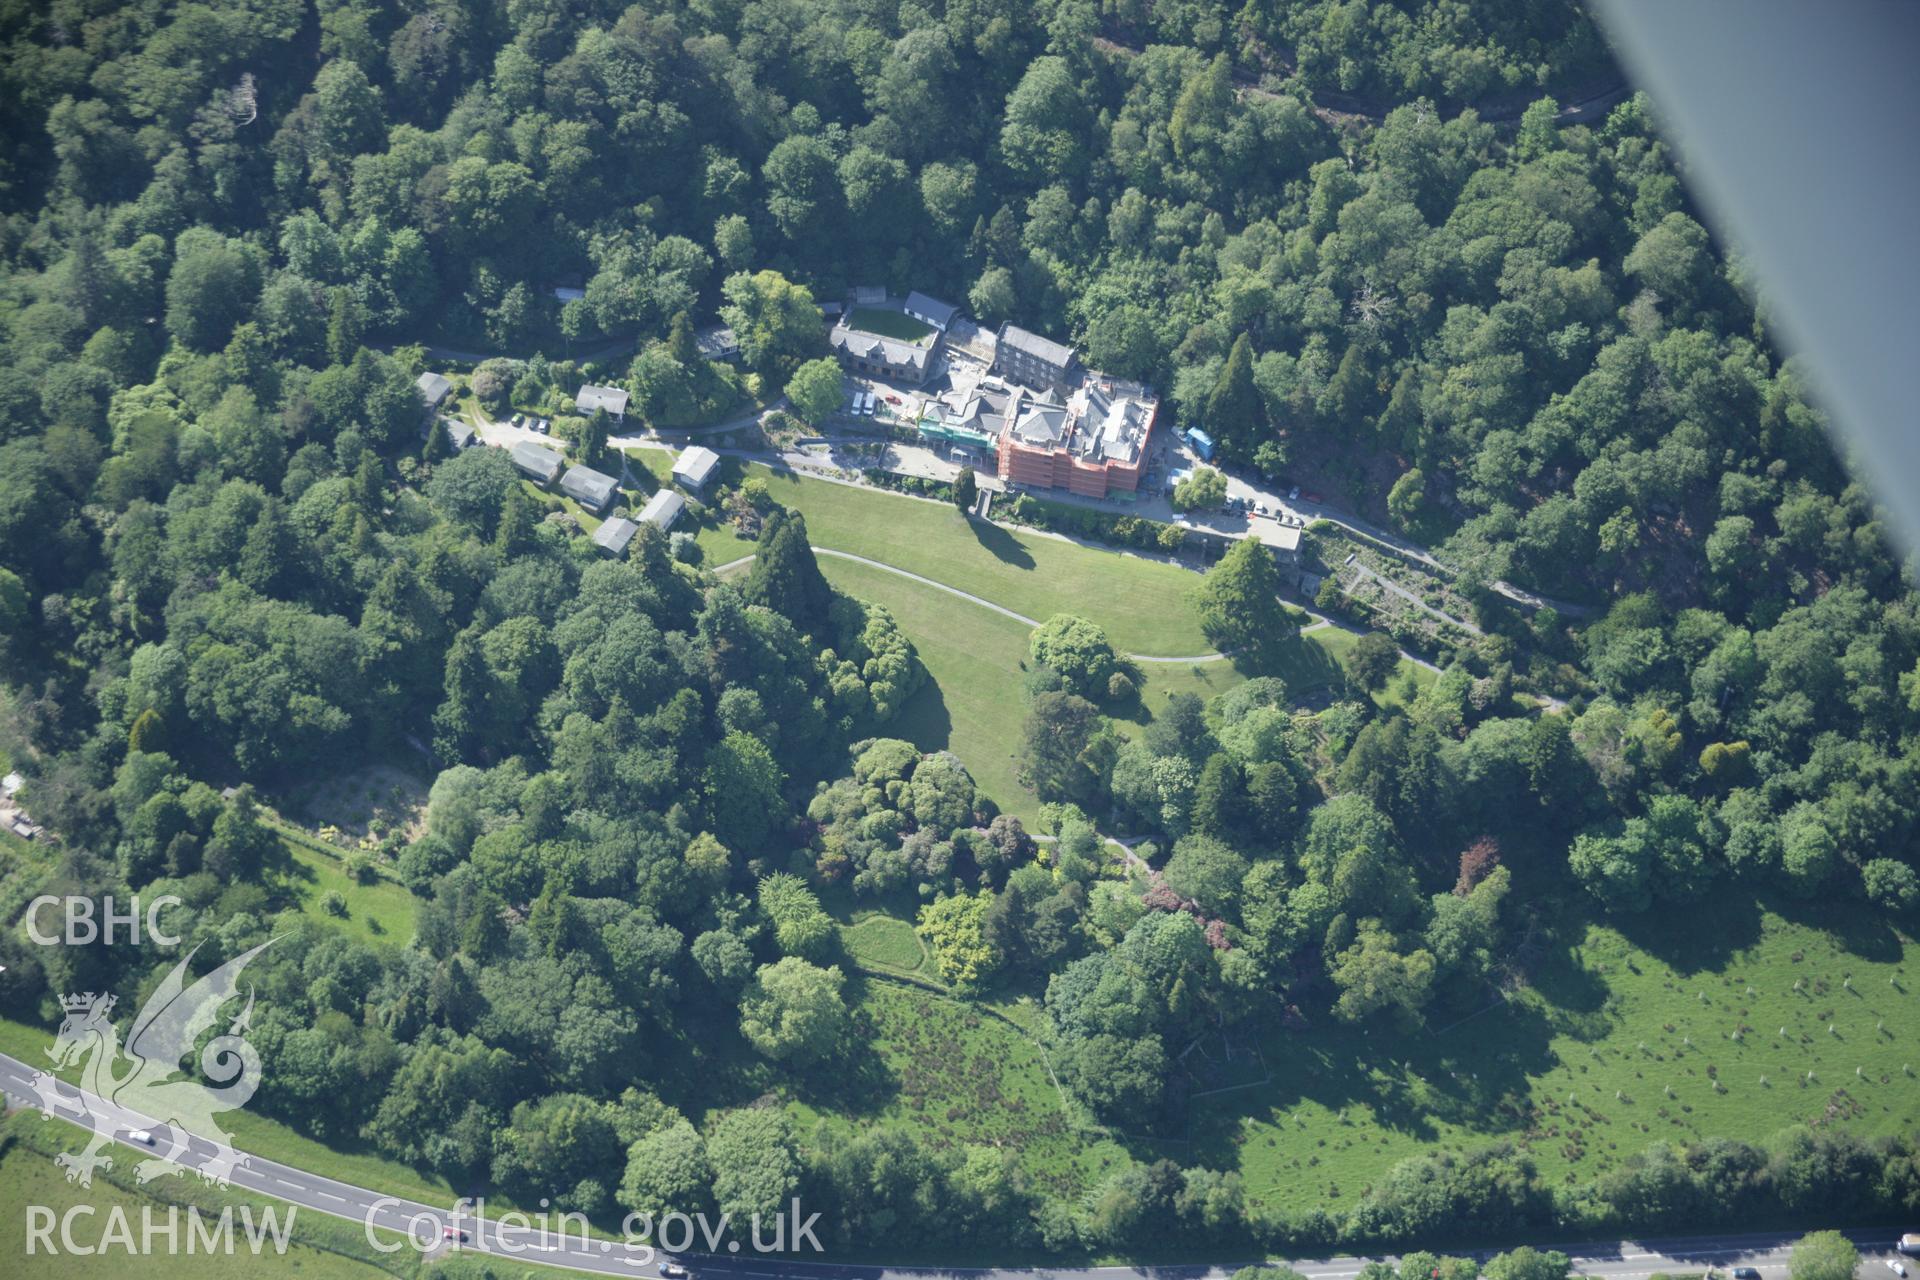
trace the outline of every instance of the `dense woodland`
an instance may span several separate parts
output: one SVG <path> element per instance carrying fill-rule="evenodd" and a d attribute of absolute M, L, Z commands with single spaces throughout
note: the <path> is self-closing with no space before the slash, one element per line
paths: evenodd
<path fill-rule="evenodd" d="M 1920 1154 L 1832 1130 L 1653 1152 L 1606 1185 L 1552 1189 L 1509 1147 L 1408 1162 L 1340 1211 L 1292 1221 L 1250 1203 L 1235 1171 L 1138 1161 L 1071 1202 L 1030 1187 L 1006 1150 L 925 1150 L 896 1129 L 810 1135 L 785 1110 L 699 1094 L 703 1054 L 746 1050 L 798 1083 L 838 1074 L 852 1016 L 824 893 L 912 906 L 952 987 L 1039 994 L 1061 1082 L 1092 1116 L 1150 1134 L 1182 1115 L 1167 1059 L 1204 1028 L 1339 1019 L 1396 1034 L 1486 997 L 1524 928 L 1722 895 L 1839 898 L 1896 914 L 1920 905 L 1920 606 L 1867 492 L 1842 469 L 1799 372 L 1771 348 L 1765 302 L 1699 223 L 1643 97 L 1590 126 L 1560 124 L 1551 95 L 1609 67 L 1577 6 L 1255 0 L 1251 4 L 828 0 L 404 5 L 62 1 L 0 6 L 0 615 L 5 747 L 63 852 L 36 892 L 181 894 L 207 964 L 283 932 L 257 966 L 263 1109 L 329 1141 L 365 1144 L 466 1185 L 593 1212 L 719 1205 L 741 1218 L 799 1191 L 839 1224 L 837 1242 L 1125 1250 L 1519 1235 L 1557 1224 L 1671 1226 L 1915 1208 Z M 948 294 L 980 317 L 1072 337 L 1090 364 L 1164 387 L 1172 419 L 1206 425 L 1234 465 L 1316 479 L 1441 553 L 1488 631 L 1407 705 L 1374 703 L 1396 654 L 1364 642 L 1332 707 L 1304 714 L 1262 657 L 1293 634 L 1268 558 L 1246 543 L 1209 574 L 1197 607 L 1258 677 L 1209 702 L 1177 697 L 1131 740 L 1101 710 L 1131 687 L 1099 628 L 1065 617 L 1034 633 L 1023 762 L 1050 829 L 1031 833 L 979 796 L 962 762 L 886 736 L 925 674 L 893 618 L 827 587 L 797 515 L 766 509 L 751 577 L 720 586 L 650 535 L 615 562 L 535 504 L 500 452 L 423 443 L 414 380 L 426 341 L 510 355 L 490 375 L 568 391 L 592 362 L 662 425 L 696 420 L 823 352 L 812 304 L 863 280 Z M 420 901 L 417 945 L 369 947 L 276 906 L 261 880 L 281 853 L 251 788 L 426 749 L 440 760 L 422 835 L 388 860 Z M 57 991 L 140 988 L 152 968 L 125 948 L 35 948 L 6 937 L 8 1014 L 44 1021 Z M 698 359 L 687 326 L 723 313 L 744 338 L 745 380 Z M 1116 877 L 1099 830 L 1146 835 L 1155 879 Z M 1564 707 L 1515 698 L 1516 671 L 1561 668 Z M 1494 582 L 1543 590 L 1574 607 L 1521 610 Z M 1326 115 L 1316 93 L 1379 102 L 1377 117 Z"/>

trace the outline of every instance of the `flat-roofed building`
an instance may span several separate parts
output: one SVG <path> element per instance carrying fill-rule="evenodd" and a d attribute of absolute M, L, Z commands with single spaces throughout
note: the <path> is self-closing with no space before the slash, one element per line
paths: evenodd
<path fill-rule="evenodd" d="M 1017 390 L 1017 401 L 1009 408 L 997 451 L 999 475 L 1009 483 L 1065 489 L 1083 496 L 1102 498 L 1112 492 L 1135 492 L 1145 468 L 1158 402 L 1146 387 L 1091 371 L 1063 402 L 1051 394 Z"/>

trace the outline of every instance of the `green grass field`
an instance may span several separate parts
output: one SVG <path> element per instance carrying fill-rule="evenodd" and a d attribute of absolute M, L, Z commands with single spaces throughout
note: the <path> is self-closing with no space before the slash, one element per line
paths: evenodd
<path fill-rule="evenodd" d="M 881 732 L 910 740 L 924 751 L 951 750 L 965 763 L 981 789 L 1007 811 L 1030 821 L 1037 815 L 1037 799 L 1016 781 L 1016 760 L 1025 712 L 1022 665 L 1027 653 L 1028 629 L 1019 623 L 926 586 L 873 567 L 830 557 L 820 558 L 821 569 L 836 589 L 865 601 L 886 606 L 913 642 L 931 678 Z"/>
<path fill-rule="evenodd" d="M 918 343 L 931 336 L 934 331 L 924 323 L 897 311 L 858 307 L 852 311 L 849 322 L 854 329 L 905 342 Z"/>
<path fill-rule="evenodd" d="M 341 861 L 291 841 L 282 840 L 289 860 L 274 870 L 269 885 L 296 897 L 303 914 L 330 926 L 340 928 L 367 941 L 404 945 L 413 938 L 415 898 L 404 886 L 388 879 L 376 879 L 364 885 L 354 880 Z M 346 916 L 329 915 L 321 904 L 329 891 L 338 891 L 346 901 Z"/>
<path fill-rule="evenodd" d="M 963 518 L 952 506 L 880 491 L 800 478 L 755 467 L 752 472 L 767 477 L 774 498 L 804 514 L 814 544 L 861 555 L 922 575 L 1041 621 L 1055 613 L 1077 613 L 1101 624 L 1118 650 L 1165 656 L 1199 655 L 1213 652 L 1188 601 L 1199 576 L 1174 565 Z"/>
<path fill-rule="evenodd" d="M 1579 930 L 1572 945 L 1548 951 L 1519 998 L 1481 1010 L 1434 1014 L 1427 1030 L 1405 1035 L 1359 1032 L 1328 1022 L 1297 1038 L 1279 1032 L 1260 1045 L 1270 1081 L 1199 1101 L 1189 1141 L 1169 1145 L 1168 1155 L 1240 1167 L 1252 1198 L 1296 1209 L 1347 1204 L 1394 1163 L 1442 1144 L 1462 1149 L 1506 1139 L 1529 1151 L 1552 1183 L 1590 1181 L 1658 1141 L 1682 1142 L 1718 1136 L 1763 1143 L 1783 1129 L 1816 1122 L 1874 1135 L 1920 1125 L 1920 1054 L 1911 1042 L 1920 1004 L 1914 993 L 1908 940 L 1844 905 L 1814 912 L 1799 904 L 1792 920 L 1755 906 L 1728 902 L 1652 913 L 1617 928 L 1595 923 Z"/>
<path fill-rule="evenodd" d="M 885 971 L 926 977 L 928 956 L 912 924 L 907 920 L 877 912 L 862 913 L 853 923 L 839 925 L 840 936 L 847 953 L 863 966 Z"/>

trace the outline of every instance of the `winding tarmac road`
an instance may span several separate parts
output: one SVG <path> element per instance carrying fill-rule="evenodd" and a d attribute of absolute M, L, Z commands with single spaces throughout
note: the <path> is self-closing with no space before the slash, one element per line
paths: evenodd
<path fill-rule="evenodd" d="M 644 1246 L 541 1230 L 537 1223 L 525 1226 L 396 1197 L 323 1177 L 252 1154 L 235 1170 L 232 1186 L 328 1215 L 416 1237 L 438 1250 L 442 1228 L 454 1222 L 469 1233 L 465 1248 L 520 1261 L 607 1275 L 659 1277 L 661 1255 Z M 1236 1266 L 1206 1264 L 1023 1269 L 842 1264 L 766 1256 L 675 1254 L 700 1280 L 780 1277 L 795 1280 L 935 1280 L 962 1275 L 983 1280 L 1224 1280 Z M 1647 1240 L 1548 1244 L 1573 1258 L 1576 1274 L 1598 1280 L 1640 1280 L 1658 1273 L 1692 1273 L 1743 1266 L 1756 1268 L 1764 1280 L 1786 1280 L 1791 1233 L 1766 1232 Z M 130 1144 L 124 1135 L 139 1129 L 162 1131 L 167 1126 L 98 1097 L 62 1083 L 63 1106 L 53 1115 L 84 1128 L 88 1111 L 110 1126 L 122 1158 L 133 1152 L 148 1159 L 167 1149 Z M 1311 1280 L 1350 1280 L 1370 1261 L 1393 1261 L 1392 1255 L 1289 1259 L 1288 1264 Z M 0 1054 L 0 1091 L 14 1105 L 37 1108 L 36 1068 Z M 1863 1272 L 1893 1277 L 1884 1267 L 1899 1232 L 1890 1228 L 1846 1232 L 1863 1251 Z M 195 1170 L 214 1153 L 213 1143 L 191 1137 L 173 1162 Z M 1483 1260 L 1493 1249 L 1470 1254 Z"/>

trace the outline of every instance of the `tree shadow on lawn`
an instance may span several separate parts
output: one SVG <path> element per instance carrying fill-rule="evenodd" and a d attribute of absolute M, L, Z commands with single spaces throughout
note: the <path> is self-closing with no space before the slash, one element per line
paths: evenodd
<path fill-rule="evenodd" d="M 705 1012 L 689 1009 L 671 1042 L 655 1045 L 644 1068 L 635 1072 L 633 1084 L 653 1090 L 698 1123 L 703 1113 L 747 1106 L 766 1095 L 787 1095 L 815 1109 L 851 1116 L 879 1113 L 892 1103 L 899 1086 L 864 1033 L 849 1037 L 835 1060 L 804 1068 L 769 1061 L 758 1054 L 739 1032 L 736 1009 L 729 1006 Z M 857 1006 L 866 984 L 844 957 L 833 960 L 848 974 L 844 993 L 850 1007 Z"/>
<path fill-rule="evenodd" d="M 1022 543 L 1009 531 L 994 523 L 969 517 L 963 517 L 979 544 L 1002 562 L 1023 570 L 1035 569 L 1035 560 Z"/>
<path fill-rule="evenodd" d="M 884 726 L 884 736 L 905 739 L 925 753 L 949 749 L 953 726 L 952 717 L 939 684 L 929 675 L 922 687 L 913 694 L 890 722 Z"/>
<path fill-rule="evenodd" d="M 1899 963 L 1905 952 L 1905 941 L 1901 933 L 1874 908 L 1862 909 L 1858 902 L 1836 902 L 1826 899 L 1804 899 L 1776 893 L 1763 898 L 1762 905 L 1787 921 L 1817 930 L 1831 939 L 1849 956 L 1878 963 Z"/>
<path fill-rule="evenodd" d="M 1603 920 L 1636 947 L 1670 967 L 1680 977 L 1722 972 L 1732 961 L 1734 955 L 1759 943 L 1762 938 L 1762 903 L 1755 897 L 1735 891 L 1723 892 L 1717 887 L 1708 901 L 1679 904 L 1657 905 L 1642 913 L 1607 915 Z"/>
<path fill-rule="evenodd" d="M 1279 677 L 1286 684 L 1289 694 L 1295 696 L 1321 690 L 1339 689 L 1345 682 L 1345 674 L 1334 655 L 1310 636 L 1295 635 L 1234 653 L 1231 658 L 1232 665 L 1247 678 L 1267 676 Z"/>
<path fill-rule="evenodd" d="M 1402 1034 L 1385 1025 L 1363 1029 L 1317 1027 L 1302 1037 L 1277 1032 L 1264 1045 L 1272 1082 L 1192 1103 L 1187 1134 L 1195 1162 L 1231 1167 L 1240 1160 L 1236 1149 L 1249 1139 L 1240 1126 L 1248 1119 L 1275 1127 L 1273 1137 L 1284 1146 L 1292 1130 L 1285 1113 L 1306 1102 L 1335 1115 L 1350 1107 L 1366 1107 L 1372 1115 L 1364 1124 L 1425 1143 L 1439 1141 L 1443 1124 L 1495 1138 L 1525 1127 L 1532 1103 L 1532 1080 L 1559 1065 L 1550 1045 L 1555 1031 L 1540 1011 L 1508 1006 L 1458 1019 L 1453 1026 Z"/>

